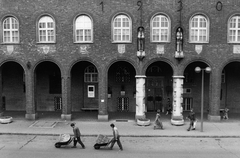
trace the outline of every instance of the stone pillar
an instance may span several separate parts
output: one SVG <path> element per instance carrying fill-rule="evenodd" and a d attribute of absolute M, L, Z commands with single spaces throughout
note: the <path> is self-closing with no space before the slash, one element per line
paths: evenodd
<path fill-rule="evenodd" d="M 135 118 L 136 120 L 140 118 L 144 118 L 146 117 L 145 114 L 146 111 L 145 106 L 145 84 L 146 76 L 142 75 L 138 75 L 134 76 L 136 77 L 136 111 Z"/>
<path fill-rule="evenodd" d="M 183 97 L 182 98 L 183 90 L 183 80 L 184 76 L 173 76 L 173 111 L 172 115 L 171 122 L 173 125 L 183 125 L 184 123 L 183 115 L 182 114 L 182 109 L 183 111 L 182 107 Z"/>
<path fill-rule="evenodd" d="M 71 108 L 72 110 L 71 103 L 71 78 L 68 76 L 62 76 L 62 110 L 61 119 L 64 120 L 69 120 L 70 122 L 72 114 L 71 113 Z"/>
<path fill-rule="evenodd" d="M 98 103 L 99 107 L 98 112 L 98 120 L 101 121 L 108 121 L 108 115 L 107 100 L 107 96 L 108 94 L 107 89 L 108 85 L 107 87 L 107 82 L 106 77 L 103 77 L 103 74 L 108 74 L 106 73 L 99 73 L 99 77 L 97 78 L 99 78 L 98 89 L 98 98 L 99 96 Z"/>
<path fill-rule="evenodd" d="M 3 105 L 2 94 L 3 93 L 2 88 L 2 67 L 0 67 L 0 116 L 2 116 L 4 111 L 3 109 Z"/>
<path fill-rule="evenodd" d="M 35 101 L 35 86 L 34 82 L 35 74 L 30 71 L 31 69 L 29 66 L 29 70 L 25 72 L 25 78 L 26 94 L 26 111 L 25 118 L 30 120 L 34 120 L 37 119 L 38 115 L 36 112 L 36 105 L 34 99 Z"/>
<path fill-rule="evenodd" d="M 221 86 L 221 72 L 220 70 L 218 71 L 212 71 L 210 77 L 210 102 L 208 118 L 211 121 L 220 121 L 221 119 L 219 110 L 220 108 L 220 102 Z"/>

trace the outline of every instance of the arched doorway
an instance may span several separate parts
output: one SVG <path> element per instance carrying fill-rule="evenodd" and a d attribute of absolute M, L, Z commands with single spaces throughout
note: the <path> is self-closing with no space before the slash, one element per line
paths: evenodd
<path fill-rule="evenodd" d="M 92 111 L 97 111 L 98 109 L 98 79 L 98 71 L 96 67 L 91 63 L 87 61 L 82 61 L 77 63 L 72 67 L 71 72 L 71 97 L 72 111 L 74 112 L 87 111 L 91 110 Z"/>
<path fill-rule="evenodd" d="M 201 111 L 201 93 L 202 73 L 199 73 L 195 72 L 195 68 L 198 67 L 202 68 L 200 69 L 206 69 L 204 68 L 209 67 L 206 63 L 199 61 L 191 63 L 185 68 L 184 73 L 183 93 L 183 101 L 182 108 L 183 106 L 183 111 L 190 111 L 191 108 L 193 108 L 195 112 L 200 113 Z M 210 73 L 208 73 L 204 72 L 204 90 L 203 95 L 204 93 L 204 99 L 203 103 L 204 107 L 203 106 L 203 111 L 206 112 L 209 110 L 209 93 L 210 77 Z"/>
<path fill-rule="evenodd" d="M 231 113 L 239 113 L 240 111 L 240 93 L 239 89 L 240 85 L 240 73 L 239 75 L 240 69 L 240 62 L 232 62 L 228 64 L 227 64 L 222 71 L 221 80 L 221 84 L 220 103 L 220 109 L 228 108 L 229 109 Z"/>
<path fill-rule="evenodd" d="M 155 62 L 148 66 L 147 70 L 146 71 L 146 108 L 147 112 L 157 111 L 159 108 L 161 112 L 162 112 L 166 111 L 166 107 L 167 109 L 170 103 L 171 104 L 173 98 L 172 97 L 172 89 L 173 79 L 172 81 L 173 72 L 172 68 L 168 63 L 160 61 L 156 62 Z"/>
<path fill-rule="evenodd" d="M 62 89 L 61 82 L 61 73 L 59 67 L 55 63 L 48 61 L 44 61 L 37 65 L 35 71 L 35 90 L 36 88 L 35 95 L 35 103 L 36 111 L 47 112 L 45 111 L 56 112 L 58 111 L 61 112 L 62 108 L 62 92 L 61 87 Z"/>
<path fill-rule="evenodd" d="M 25 95 L 26 90 L 25 83 L 25 76 L 24 71 L 21 65 L 15 62 L 11 61 L 4 63 L 1 67 L 1 73 L 2 95 L 2 107 L 3 111 L 26 111 L 26 99 Z"/>
<path fill-rule="evenodd" d="M 135 112 L 136 110 L 136 106 L 135 108 L 136 102 L 136 98 L 135 100 L 136 94 L 136 82 L 135 75 L 136 77 L 136 72 L 133 66 L 129 63 L 125 61 L 118 61 L 111 65 L 108 71 L 108 111 L 111 112 Z"/>

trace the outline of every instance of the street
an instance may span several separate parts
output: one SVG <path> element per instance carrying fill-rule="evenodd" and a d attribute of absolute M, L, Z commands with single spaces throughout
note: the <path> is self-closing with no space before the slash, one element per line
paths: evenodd
<path fill-rule="evenodd" d="M 83 137 L 82 140 L 85 145 L 86 145 L 86 149 L 82 149 L 78 143 L 76 148 L 71 148 L 72 144 L 67 145 L 60 148 L 55 148 L 54 145 L 58 140 L 58 136 L 47 136 L 25 135 L 0 135 L 0 157 L 3 158 L 52 158 L 83 157 L 92 158 L 96 157 L 100 158 L 113 157 L 118 158 L 122 157 L 127 158 L 127 157 L 131 158 L 135 157 L 140 158 L 153 157 L 176 158 L 186 158 L 190 157 L 199 158 L 216 158 L 240 158 L 240 152 L 239 148 L 240 144 L 240 138 L 198 138 L 176 137 L 122 137 L 121 140 L 124 150 L 120 152 L 118 146 L 116 143 L 112 151 L 103 147 L 99 150 L 95 150 L 93 147 L 97 138 L 93 137 Z"/>

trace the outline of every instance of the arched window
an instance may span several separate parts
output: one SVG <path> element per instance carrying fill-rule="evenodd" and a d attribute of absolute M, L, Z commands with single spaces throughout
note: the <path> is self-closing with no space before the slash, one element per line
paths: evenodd
<path fill-rule="evenodd" d="M 132 33 L 131 27 L 132 29 L 132 24 L 131 20 L 128 16 L 121 14 L 122 15 L 117 15 L 113 20 L 112 24 L 112 28 L 113 42 L 127 43 L 131 42 L 131 35 L 132 37 L 131 33 Z"/>
<path fill-rule="evenodd" d="M 90 17 L 85 15 L 80 15 L 82 16 L 77 17 L 75 21 L 75 42 L 85 43 L 86 42 L 93 42 L 93 26 L 92 22 L 93 23 Z"/>
<path fill-rule="evenodd" d="M 55 42 L 55 23 L 52 17 L 48 16 L 44 16 L 40 18 L 38 22 L 38 42 L 43 43 L 51 43 Z"/>
<path fill-rule="evenodd" d="M 190 20 L 190 34 L 189 32 L 190 38 L 190 42 L 195 43 L 208 43 L 209 41 L 209 20 L 205 17 L 201 15 L 195 15 L 197 16 L 193 16 Z"/>
<path fill-rule="evenodd" d="M 171 31 L 170 33 L 171 28 L 170 25 L 170 21 L 168 17 L 164 15 L 158 15 L 154 16 L 151 20 L 151 42 L 170 42 L 170 37 Z"/>
<path fill-rule="evenodd" d="M 3 43 L 19 43 L 19 23 L 17 19 L 13 17 L 8 17 L 3 20 Z"/>
<path fill-rule="evenodd" d="M 240 41 L 240 16 L 233 16 L 228 22 L 228 42 L 231 43 L 239 43 Z"/>
<path fill-rule="evenodd" d="M 92 66 L 88 66 L 85 70 L 84 77 L 85 75 L 84 80 L 86 82 L 98 82 L 98 74 L 97 70 L 95 66 L 91 65 Z"/>

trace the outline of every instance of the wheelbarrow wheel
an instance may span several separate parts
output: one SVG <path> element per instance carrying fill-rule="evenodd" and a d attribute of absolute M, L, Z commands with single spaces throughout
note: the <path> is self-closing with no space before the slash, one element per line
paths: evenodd
<path fill-rule="evenodd" d="M 55 143 L 55 147 L 58 148 L 62 147 L 61 146 L 59 143 Z"/>
<path fill-rule="evenodd" d="M 100 145 L 96 144 L 95 143 L 94 148 L 98 150 L 99 148 L 100 150 Z"/>

